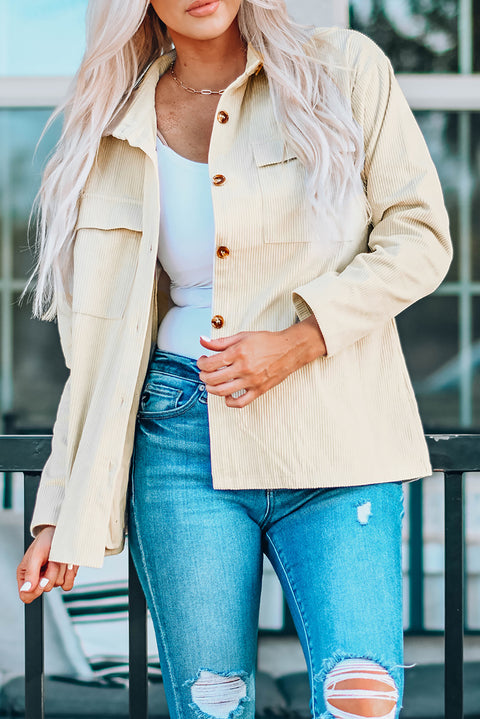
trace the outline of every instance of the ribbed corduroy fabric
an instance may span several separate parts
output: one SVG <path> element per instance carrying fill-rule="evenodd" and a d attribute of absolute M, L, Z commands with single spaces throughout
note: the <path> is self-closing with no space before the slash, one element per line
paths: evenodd
<path fill-rule="evenodd" d="M 432 472 L 418 410 L 393 318 L 402 310 L 437 287 L 447 272 L 452 252 L 448 221 L 438 177 L 422 135 L 383 53 L 369 38 L 348 29 L 318 30 L 313 43 L 319 54 L 336 52 L 335 84 L 351 103 L 353 115 L 363 129 L 366 160 L 364 170 L 365 189 L 372 212 L 372 226 L 367 227 L 361 212 L 346 213 L 341 232 L 311 218 L 306 197 L 304 169 L 292 150 L 284 146 L 275 119 L 261 57 L 249 46 L 246 71 L 222 95 L 217 109 L 228 113 L 228 122 L 214 122 L 209 155 L 210 175 L 224 174 L 226 181 L 212 189 L 217 245 L 229 246 L 229 256 L 215 259 L 213 313 L 224 317 L 224 327 L 212 331 L 212 337 L 227 336 L 243 330 L 281 330 L 314 313 L 326 340 L 327 355 L 310 363 L 241 410 L 228 408 L 221 397 L 208 396 L 213 483 L 216 489 L 334 487 L 413 479 Z M 100 567 L 105 555 L 120 552 L 124 543 L 127 484 L 139 397 L 162 311 L 158 302 L 156 257 L 160 211 L 155 143 L 156 131 L 154 96 L 156 82 L 172 61 L 172 53 L 153 63 L 125 111 L 104 138 L 80 202 L 74 253 L 72 296 L 58 297 L 58 322 L 62 346 L 70 375 L 59 405 L 51 454 L 43 473 L 31 527 L 32 535 L 44 524 L 57 525 L 50 554 L 51 560 Z"/>

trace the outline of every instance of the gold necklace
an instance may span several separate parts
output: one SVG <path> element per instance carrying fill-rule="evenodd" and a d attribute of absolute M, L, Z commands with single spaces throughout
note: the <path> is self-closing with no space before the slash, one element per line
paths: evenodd
<path fill-rule="evenodd" d="M 174 70 L 175 61 L 174 60 L 170 67 L 170 72 L 176 84 L 188 92 L 193 94 L 210 95 L 221 95 L 225 92 L 226 88 L 216 91 L 209 89 L 202 89 L 200 90 L 192 88 L 186 85 L 175 75 Z"/>

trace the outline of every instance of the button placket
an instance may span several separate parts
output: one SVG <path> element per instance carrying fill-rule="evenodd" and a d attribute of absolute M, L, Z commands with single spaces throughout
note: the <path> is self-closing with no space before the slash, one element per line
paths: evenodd
<path fill-rule="evenodd" d="M 211 318 L 211 325 L 214 330 L 221 330 L 225 325 L 225 320 L 222 315 L 216 314 Z M 230 249 L 225 245 L 218 245 L 215 251 L 217 259 L 226 259 L 230 254 Z M 221 173 L 217 173 L 212 176 L 212 183 L 214 187 L 221 187 L 228 181 L 225 175 Z M 226 110 L 222 109 L 217 112 L 216 119 L 220 125 L 226 125 L 230 120 L 230 115 Z M 217 129 L 212 137 L 212 142 L 215 142 L 216 133 L 222 133 L 226 131 Z M 219 134 L 217 142 L 221 142 Z M 215 165 L 215 159 L 211 164 Z"/>

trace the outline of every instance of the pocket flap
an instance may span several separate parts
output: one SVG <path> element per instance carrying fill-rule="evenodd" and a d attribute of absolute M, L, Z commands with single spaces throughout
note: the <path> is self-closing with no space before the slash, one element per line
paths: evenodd
<path fill-rule="evenodd" d="M 253 149 L 256 165 L 259 167 L 275 164 L 294 159 L 296 159 L 297 156 L 294 150 L 285 145 L 284 141 L 280 138 L 273 138 L 268 140 L 253 143 Z"/>
<path fill-rule="evenodd" d="M 140 233 L 143 228 L 143 210 L 142 203 L 136 200 L 95 194 L 84 193 L 81 197 L 76 229 L 96 228 L 108 230 L 122 228 L 129 229 Z"/>

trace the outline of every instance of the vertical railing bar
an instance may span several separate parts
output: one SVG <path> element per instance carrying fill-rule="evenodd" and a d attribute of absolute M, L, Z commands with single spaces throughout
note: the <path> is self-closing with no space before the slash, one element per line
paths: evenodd
<path fill-rule="evenodd" d="M 128 596 L 129 610 L 129 713 L 130 719 L 148 719 L 148 667 L 147 644 L 147 607 L 145 597 L 136 571 L 131 553 L 129 551 L 129 592 Z"/>
<path fill-rule="evenodd" d="M 463 477 L 461 472 L 446 472 L 445 477 L 445 716 L 457 719 L 463 719 L 464 715 L 463 700 L 463 674 L 464 670 L 463 659 L 464 627 L 464 541 L 463 518 Z"/>
<path fill-rule="evenodd" d="M 44 638 L 43 615 L 43 595 L 35 600 L 31 604 L 25 605 L 25 719 L 44 719 Z M 30 534 L 30 524 L 40 477 L 39 473 L 24 473 L 24 550 L 26 551 L 33 540 Z"/>
<path fill-rule="evenodd" d="M 4 486 L 3 491 L 3 509 L 11 509 L 13 505 L 13 490 L 12 473 L 6 471 L 3 475 Z"/>
<path fill-rule="evenodd" d="M 409 484 L 409 598 L 410 630 L 416 632 L 423 632 L 424 628 L 424 573 L 423 550 L 423 480 L 420 479 Z"/>

